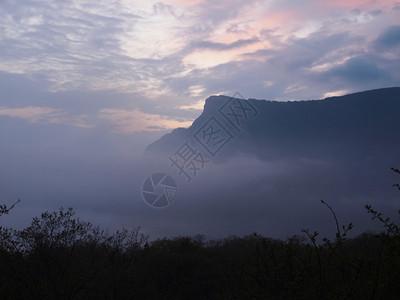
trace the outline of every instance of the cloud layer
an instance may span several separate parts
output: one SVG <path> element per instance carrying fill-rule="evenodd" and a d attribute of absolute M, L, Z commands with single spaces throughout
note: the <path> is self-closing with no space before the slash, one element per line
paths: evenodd
<path fill-rule="evenodd" d="M 300 97 L 317 98 L 339 86 L 352 91 L 363 89 L 371 86 L 396 85 L 400 80 L 398 60 L 399 28 L 399 3 L 395 1 L 308 1 L 299 3 L 292 1 L 178 1 L 141 4 L 129 1 L 120 1 L 111 5 L 108 1 L 70 1 L 66 3 L 49 1 L 1 1 L 0 8 L 3 17 L 0 23 L 1 71 L 48 79 L 51 90 L 87 89 L 92 90 L 115 90 L 121 92 L 136 93 L 152 98 L 168 94 L 180 97 L 184 94 L 189 102 L 208 95 L 223 92 L 232 93 L 237 89 L 250 97 L 293 98 Z M 367 68 L 367 83 L 351 79 Z M 189 88 L 198 85 L 205 86 L 201 93 L 191 97 Z M 294 94 L 292 86 L 299 86 Z"/>

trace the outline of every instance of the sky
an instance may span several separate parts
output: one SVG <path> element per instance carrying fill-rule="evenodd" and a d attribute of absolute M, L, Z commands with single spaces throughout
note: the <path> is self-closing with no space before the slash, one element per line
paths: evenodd
<path fill-rule="evenodd" d="M 108 199 L 121 195 L 125 199 L 134 198 L 135 191 L 126 189 L 135 177 L 140 181 L 145 175 L 135 171 L 146 146 L 174 128 L 189 126 L 202 111 L 205 99 L 212 95 L 232 95 L 239 91 L 245 98 L 285 100 L 320 99 L 325 97 L 384 87 L 400 86 L 400 1 L 341 1 L 285 1 L 247 1 L 175 0 L 163 2 L 121 0 L 117 1 L 12 1 L 0 0 L 0 179 L 0 200 L 8 205 L 18 198 L 23 199 L 13 217 L 3 218 L 2 223 L 18 226 L 27 224 L 29 217 L 43 210 L 72 205 L 87 216 L 93 216 L 97 208 L 103 212 L 92 220 L 107 220 L 108 200 L 97 201 L 90 198 L 100 194 Z M 104 182 L 111 182 L 106 192 Z M 148 208 L 140 208 L 140 214 Z"/>

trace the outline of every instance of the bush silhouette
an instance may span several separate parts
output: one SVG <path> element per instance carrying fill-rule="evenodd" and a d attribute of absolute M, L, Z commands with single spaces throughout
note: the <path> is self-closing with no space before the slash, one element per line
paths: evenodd
<path fill-rule="evenodd" d="M 123 229 L 114 233 L 110 233 L 75 217 L 73 209 L 60 209 L 54 212 L 45 212 L 33 219 L 31 225 L 21 231 L 0 227 L 0 299 L 396 299 L 400 293 L 398 282 L 400 275 L 400 248 L 399 225 L 366 204 L 367 212 L 384 227 L 381 233 L 366 232 L 354 238 L 348 238 L 348 233 L 353 227 L 351 223 L 345 226 L 341 225 L 332 206 L 321 201 L 331 211 L 336 230 L 335 239 L 321 238 L 317 231 L 303 230 L 304 236 L 293 236 L 285 240 L 272 239 L 256 234 L 240 237 L 231 236 L 224 239 L 207 241 L 202 236 L 161 239 L 150 242 L 138 227 L 132 230 Z M 8 213 L 13 207 L 1 206 L 1 214 Z M 392 170 L 400 174 L 399 169 Z"/>

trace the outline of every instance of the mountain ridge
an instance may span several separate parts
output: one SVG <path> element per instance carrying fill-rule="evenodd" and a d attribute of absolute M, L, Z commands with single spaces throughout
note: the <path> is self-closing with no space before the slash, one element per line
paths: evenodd
<path fill-rule="evenodd" d="M 267 153 L 277 155 L 279 151 L 286 147 L 297 149 L 302 155 L 311 149 L 303 144 L 309 143 L 321 149 L 331 147 L 327 144 L 345 143 L 360 144 L 358 148 L 372 143 L 379 143 L 383 145 L 399 146 L 399 141 L 395 139 L 396 129 L 400 134 L 400 122 L 398 117 L 400 110 L 400 87 L 392 87 L 358 92 L 340 96 L 329 97 L 319 100 L 281 101 L 233 98 L 226 96 L 211 96 L 206 99 L 203 111 L 189 128 L 178 128 L 146 147 L 146 153 L 170 153 L 174 151 L 186 140 L 192 140 L 196 132 L 212 117 L 230 132 L 234 137 L 228 148 L 227 155 L 237 152 L 252 153 L 262 157 Z M 230 100 L 236 111 L 239 106 L 243 105 L 248 111 L 242 112 L 242 116 L 237 123 L 231 116 L 236 112 L 225 108 Z M 257 113 L 255 117 L 244 120 L 244 113 L 252 113 L 251 106 L 255 108 Z M 242 125 L 238 129 L 237 124 Z"/>

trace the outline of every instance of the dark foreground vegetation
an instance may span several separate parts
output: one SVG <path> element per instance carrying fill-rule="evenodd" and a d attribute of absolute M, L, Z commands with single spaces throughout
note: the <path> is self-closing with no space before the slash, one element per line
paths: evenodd
<path fill-rule="evenodd" d="M 335 240 L 320 239 L 317 232 L 303 230 L 304 236 L 293 236 L 285 241 L 271 239 L 255 234 L 243 237 L 232 237 L 215 241 L 205 241 L 203 237 L 179 237 L 172 239 L 161 239 L 151 242 L 138 229 L 124 230 L 110 234 L 91 224 L 75 218 L 72 209 L 61 209 L 56 212 L 45 212 L 38 218 L 33 219 L 31 226 L 23 230 L 0 229 L 0 299 L 7 299 L 400 299 L 400 227 L 367 205 L 368 213 L 384 225 L 381 233 L 365 233 L 355 238 L 345 238 L 352 225 L 343 226 L 339 224 L 333 209 L 323 202 L 331 211 L 338 228 Z M 0 205 L 0 215 L 9 212 L 10 208 Z"/>

